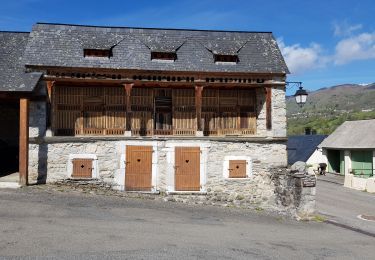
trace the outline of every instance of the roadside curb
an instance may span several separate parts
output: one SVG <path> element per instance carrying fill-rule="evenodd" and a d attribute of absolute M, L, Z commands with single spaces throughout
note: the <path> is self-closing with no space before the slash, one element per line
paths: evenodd
<path fill-rule="evenodd" d="M 16 182 L 0 182 L 0 188 L 9 188 L 16 189 L 22 187 Z"/>
<path fill-rule="evenodd" d="M 352 226 L 341 223 L 338 222 L 334 220 L 328 219 L 323 222 L 329 224 L 346 229 L 359 233 L 375 238 L 375 233 L 374 233 L 357 228 Z"/>
<path fill-rule="evenodd" d="M 321 181 L 335 184 L 343 186 L 345 184 L 337 182 L 336 181 L 328 180 L 317 178 L 318 181 Z"/>

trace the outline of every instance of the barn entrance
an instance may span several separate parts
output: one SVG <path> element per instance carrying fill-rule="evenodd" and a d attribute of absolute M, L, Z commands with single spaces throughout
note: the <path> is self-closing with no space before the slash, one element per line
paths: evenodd
<path fill-rule="evenodd" d="M 344 175 L 345 169 L 344 155 L 344 151 L 340 150 L 329 150 L 327 151 L 328 163 L 328 172 L 334 173 L 338 173 Z"/>
<path fill-rule="evenodd" d="M 19 160 L 18 162 L 19 154 L 19 99 L 0 99 L 0 162 L 0 181 L 11 181 L 18 182 Z"/>
<path fill-rule="evenodd" d="M 126 162 L 125 185 L 125 191 L 151 191 L 152 185 L 152 160 L 153 146 L 126 146 Z"/>
<path fill-rule="evenodd" d="M 200 191 L 200 147 L 176 147 L 175 150 L 175 191 Z"/>

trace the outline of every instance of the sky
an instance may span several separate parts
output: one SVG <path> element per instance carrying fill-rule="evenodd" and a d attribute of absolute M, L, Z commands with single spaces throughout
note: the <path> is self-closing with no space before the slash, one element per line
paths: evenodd
<path fill-rule="evenodd" d="M 302 81 L 303 87 L 309 91 L 340 84 L 350 83 L 363 84 L 375 82 L 375 0 L 297 0 L 251 0 L 245 1 L 227 0 L 208 0 L 190 1 L 186 0 L 162 1 L 127 0 L 117 1 L 108 0 L 104 1 L 54 0 L 47 1 L 39 0 L 0 0 L 0 31 L 31 31 L 32 25 L 37 22 L 136 27 L 202 29 L 248 31 L 271 31 L 278 42 L 291 73 L 288 77 L 287 81 Z M 297 90 L 291 85 L 287 90 L 287 94 L 292 94 Z"/>

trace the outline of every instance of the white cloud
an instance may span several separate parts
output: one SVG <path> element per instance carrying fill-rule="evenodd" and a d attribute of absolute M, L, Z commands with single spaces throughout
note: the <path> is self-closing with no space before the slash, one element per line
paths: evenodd
<path fill-rule="evenodd" d="M 358 24 L 352 25 L 348 24 L 345 20 L 345 22 L 339 23 L 335 22 L 333 23 L 334 31 L 334 35 L 337 36 L 341 36 L 345 37 L 350 36 L 356 31 L 362 29 L 362 24 Z"/>
<path fill-rule="evenodd" d="M 287 47 L 282 39 L 278 39 L 278 43 L 287 65 L 292 74 L 299 74 L 309 70 L 324 66 L 328 60 L 327 57 L 322 56 L 322 49 L 320 45 L 315 43 L 311 43 L 309 47 L 301 47 L 300 44 L 296 44 L 288 46 Z"/>
<path fill-rule="evenodd" d="M 348 63 L 355 60 L 375 59 L 375 32 L 371 33 L 362 33 L 358 35 L 346 38 L 338 42 L 335 48 L 334 63 L 340 65 Z"/>

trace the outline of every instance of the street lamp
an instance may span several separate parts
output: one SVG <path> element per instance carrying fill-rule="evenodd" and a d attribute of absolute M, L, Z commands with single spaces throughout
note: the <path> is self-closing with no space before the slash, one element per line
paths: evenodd
<path fill-rule="evenodd" d="M 304 90 L 302 86 L 299 86 L 299 88 L 294 95 L 296 102 L 300 107 L 303 107 L 306 102 L 308 94 L 306 90 Z"/>

